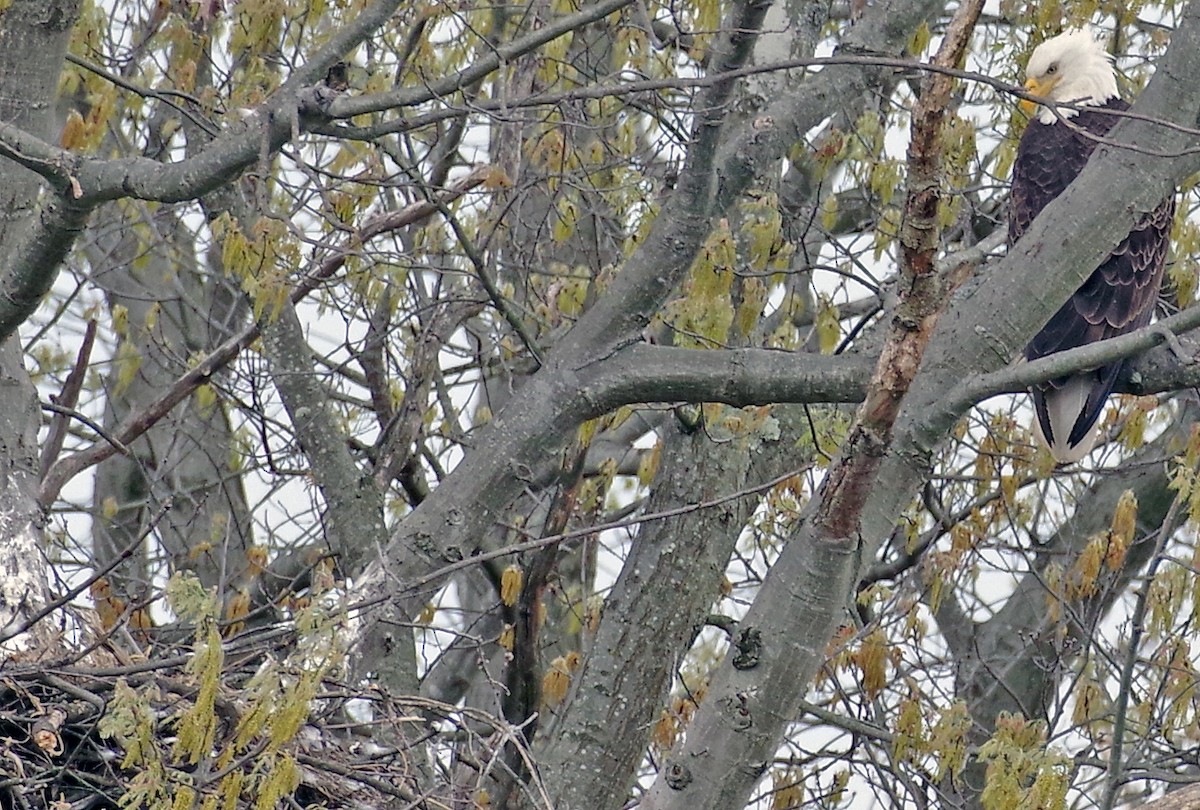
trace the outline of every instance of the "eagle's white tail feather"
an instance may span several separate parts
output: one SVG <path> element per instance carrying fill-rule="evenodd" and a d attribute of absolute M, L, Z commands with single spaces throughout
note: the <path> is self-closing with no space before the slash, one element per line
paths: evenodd
<path fill-rule="evenodd" d="M 1049 450 L 1058 463 L 1065 464 L 1077 461 L 1089 453 L 1094 446 L 1098 437 L 1099 419 L 1079 444 L 1069 445 L 1068 439 L 1076 422 L 1084 410 L 1094 382 L 1092 375 L 1070 377 L 1063 387 L 1047 390 L 1044 397 L 1049 426 L 1054 438 L 1053 442 L 1048 441 L 1039 419 L 1034 420 L 1038 437 Z"/>

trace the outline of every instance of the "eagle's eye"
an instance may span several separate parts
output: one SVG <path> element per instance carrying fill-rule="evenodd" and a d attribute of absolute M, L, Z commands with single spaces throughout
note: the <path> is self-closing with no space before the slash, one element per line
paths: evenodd
<path fill-rule="evenodd" d="M 1058 72 L 1058 63 L 1053 63 L 1047 68 L 1046 75 L 1052 75 Z"/>

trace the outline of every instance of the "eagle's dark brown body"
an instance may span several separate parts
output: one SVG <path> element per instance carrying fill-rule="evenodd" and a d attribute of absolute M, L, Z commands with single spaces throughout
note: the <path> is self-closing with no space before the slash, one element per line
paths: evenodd
<path fill-rule="evenodd" d="M 1149 324 L 1152 317 L 1160 289 L 1174 211 L 1173 195 L 1140 222 L 1028 344 L 1024 356 L 1033 359 L 1127 333 Z M 1072 127 L 1103 137 L 1120 119 L 1106 111 L 1128 109 L 1128 103 L 1114 97 L 1103 106 L 1085 109 L 1069 120 L 1045 124 L 1034 118 L 1021 139 L 1013 172 L 1008 241 L 1010 246 L 1020 238 L 1040 211 L 1075 179 L 1096 147 L 1096 142 Z M 1102 412 L 1106 401 L 1124 365 L 1119 362 L 1039 385 L 1031 391 L 1043 437 L 1060 458 L 1083 443 Z"/>

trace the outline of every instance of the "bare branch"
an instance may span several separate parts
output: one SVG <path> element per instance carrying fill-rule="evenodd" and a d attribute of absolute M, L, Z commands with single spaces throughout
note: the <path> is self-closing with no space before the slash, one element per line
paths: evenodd
<path fill-rule="evenodd" d="M 824 645 L 846 607 L 850 591 L 873 552 L 864 549 L 862 518 L 901 407 L 947 297 L 933 263 L 938 240 L 937 212 L 941 191 L 936 175 L 941 159 L 941 132 L 951 81 L 943 75 L 929 74 L 913 117 L 909 157 L 910 172 L 905 208 L 909 230 L 902 235 L 904 288 L 864 401 L 836 459 L 780 556 L 741 623 L 742 632 L 753 632 L 760 641 L 753 661 L 740 660 L 733 648 L 710 681 L 709 694 L 642 804 L 651 810 L 741 807 L 747 800 L 786 727 L 796 715 L 808 683 L 824 659 Z M 935 61 L 945 66 L 957 63 L 983 6 L 982 0 L 963 3 L 952 20 Z M 798 626 L 806 628 L 803 640 L 787 629 Z"/>

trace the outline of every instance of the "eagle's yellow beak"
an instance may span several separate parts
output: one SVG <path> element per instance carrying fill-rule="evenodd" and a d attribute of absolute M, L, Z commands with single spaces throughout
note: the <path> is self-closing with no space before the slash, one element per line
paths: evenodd
<path fill-rule="evenodd" d="M 1040 78 L 1029 78 L 1025 83 L 1025 87 L 1031 94 L 1044 97 L 1048 97 L 1059 80 L 1059 76 L 1044 76 Z M 1034 102 L 1023 99 L 1019 102 L 1019 106 L 1024 113 L 1029 116 L 1033 115 L 1038 105 Z"/>

